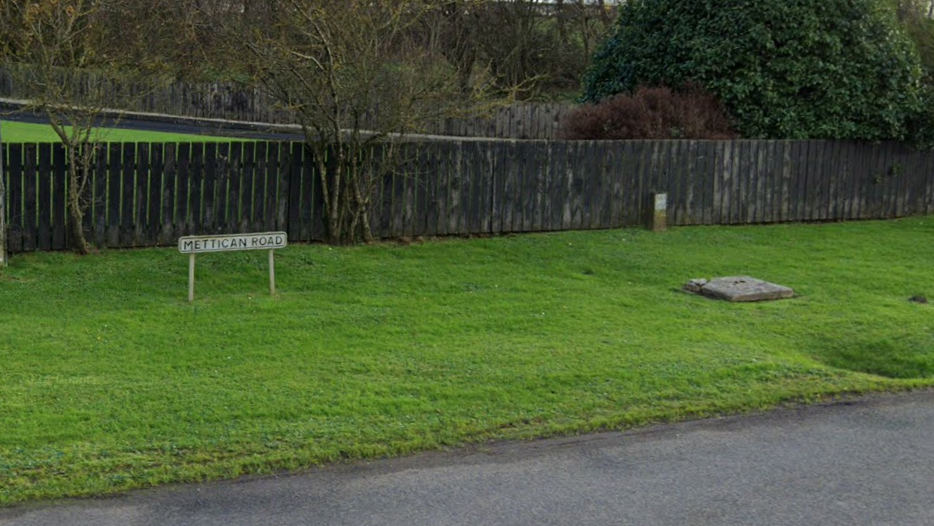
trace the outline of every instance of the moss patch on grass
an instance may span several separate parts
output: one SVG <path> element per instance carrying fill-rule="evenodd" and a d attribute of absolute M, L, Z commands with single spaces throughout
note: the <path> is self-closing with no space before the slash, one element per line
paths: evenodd
<path fill-rule="evenodd" d="M 265 253 L 242 252 L 199 256 L 196 303 L 187 304 L 187 258 L 172 249 L 109 251 L 81 258 L 70 254 L 20 254 L 0 276 L 0 423 L 0 504 L 64 496 L 95 495 L 169 482 L 204 480 L 303 468 L 337 460 L 375 457 L 492 439 L 541 437 L 768 408 L 789 400 L 815 400 L 844 393 L 934 387 L 934 327 L 929 306 L 908 301 L 909 296 L 934 293 L 929 261 L 934 217 L 885 222 L 757 227 L 680 228 L 657 234 L 636 230 L 561 233 L 354 247 L 292 246 L 277 253 L 278 296 L 268 296 Z M 770 303 L 730 304 L 680 292 L 679 287 L 690 278 L 746 274 L 796 288 L 796 298 Z"/>

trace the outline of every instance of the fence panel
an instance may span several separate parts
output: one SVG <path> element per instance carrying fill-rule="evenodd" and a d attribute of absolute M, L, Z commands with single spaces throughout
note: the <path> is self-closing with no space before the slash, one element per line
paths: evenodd
<path fill-rule="evenodd" d="M 143 230 L 147 246 L 159 244 L 161 225 L 161 215 L 163 188 L 165 184 L 164 153 L 165 145 L 161 143 L 152 143 L 150 151 L 150 158 L 151 168 L 150 185 L 147 194 L 147 202 L 146 223 Z"/>
<path fill-rule="evenodd" d="M 23 196 L 24 200 L 23 211 L 23 250 L 28 251 L 36 250 L 37 244 L 38 192 L 37 155 L 38 145 L 32 144 L 26 146 L 23 153 L 25 169 L 23 180 Z"/>
<path fill-rule="evenodd" d="M 158 226 L 152 225 L 158 232 L 157 243 L 161 245 L 170 244 L 174 236 L 175 226 L 178 223 L 176 219 L 179 207 L 178 196 L 179 183 L 178 170 L 178 144 L 166 143 L 164 147 L 161 165 L 156 166 L 162 170 L 161 199 L 156 203 L 161 205 L 160 216 L 161 220 Z"/>
<path fill-rule="evenodd" d="M 51 193 L 52 195 L 52 171 L 51 160 L 52 143 L 41 143 L 38 149 L 39 154 L 36 183 L 38 201 L 36 205 L 37 211 L 36 246 L 38 250 L 45 251 L 51 250 L 51 224 L 53 212 Z"/>
<path fill-rule="evenodd" d="M 148 213 L 148 201 L 152 175 L 150 168 L 151 163 L 150 150 L 150 144 L 141 143 L 137 145 L 135 173 L 136 171 L 136 186 L 133 194 L 135 199 L 133 214 L 133 229 L 132 246 L 144 246 L 151 245 L 153 240 L 148 239 L 149 222 Z"/>
<path fill-rule="evenodd" d="M 370 216 L 374 236 L 388 238 L 606 228 L 641 225 L 649 192 L 669 192 L 669 222 L 674 225 L 771 223 L 900 217 L 934 211 L 934 152 L 917 152 L 897 144 L 872 144 L 847 141 L 658 141 L 590 142 L 449 141 L 403 144 L 397 165 L 379 166 Z M 84 225 L 88 238 L 101 247 L 173 245 L 181 235 L 286 230 L 294 241 L 318 241 L 327 236 L 323 184 L 313 155 L 300 143 L 263 142 L 219 144 L 109 144 L 96 146 L 85 196 L 88 205 Z M 58 144 L 4 144 L 0 153 L 6 178 L 10 252 L 66 249 L 71 243 L 67 210 L 67 151 Z M 397 159 L 377 149 L 379 159 Z"/>
<path fill-rule="evenodd" d="M 3 148 L 7 151 L 6 156 L 0 151 L 0 158 L 6 157 L 8 161 L 4 171 L 7 181 L 8 204 L 6 208 L 9 215 L 7 220 L 8 230 L 8 249 L 10 253 L 23 251 L 23 180 L 24 174 L 23 153 L 25 144 L 12 144 Z"/>
<path fill-rule="evenodd" d="M 68 239 L 66 227 L 68 223 L 66 219 L 68 215 L 66 208 L 67 176 L 66 151 L 61 144 L 53 144 L 51 172 L 52 182 L 52 201 L 51 250 L 65 250 Z"/>

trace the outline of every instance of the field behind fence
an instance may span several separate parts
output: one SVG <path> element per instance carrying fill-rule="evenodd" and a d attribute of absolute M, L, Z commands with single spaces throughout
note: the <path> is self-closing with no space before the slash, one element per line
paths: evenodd
<path fill-rule="evenodd" d="M 162 114 L 172 116 L 226 120 L 273 124 L 296 124 L 293 113 L 279 109 L 274 101 L 261 89 L 235 83 L 204 83 L 200 84 L 174 83 L 156 88 L 128 85 L 113 82 L 95 73 L 81 73 L 81 78 L 74 84 L 82 87 L 93 100 L 105 100 L 122 101 L 122 107 L 112 109 L 136 112 Z M 491 109 L 486 115 L 458 118 L 453 117 L 425 123 L 418 133 L 448 136 L 549 140 L 556 139 L 559 124 L 572 108 L 570 104 L 550 103 L 524 103 Z M 29 99 L 28 89 L 18 84 L 8 70 L 0 68 L 0 98 L 19 100 Z M 126 96 L 133 92 L 146 94 L 140 97 Z"/>
<path fill-rule="evenodd" d="M 454 141 L 407 144 L 404 164 L 380 177 L 371 220 L 376 237 L 391 238 L 617 228 L 640 225 L 650 192 L 667 192 L 670 225 L 712 225 L 893 218 L 934 212 L 934 152 L 918 152 L 894 143 L 877 144 L 837 141 L 628 141 L 622 142 Z M 84 228 L 99 247 L 173 246 L 181 235 L 284 230 L 293 242 L 324 240 L 323 199 L 311 154 L 301 143 L 238 142 L 234 143 L 114 143 L 101 145 L 93 169 Z M 10 251 L 61 250 L 69 245 L 66 206 L 66 152 L 59 144 L 4 144 L 1 151 L 6 179 Z"/>

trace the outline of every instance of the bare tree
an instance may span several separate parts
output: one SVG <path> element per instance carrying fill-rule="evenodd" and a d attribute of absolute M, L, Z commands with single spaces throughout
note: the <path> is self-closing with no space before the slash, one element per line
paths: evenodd
<path fill-rule="evenodd" d="M 104 22 L 107 15 L 119 10 L 119 0 L 0 0 L 5 17 L 4 21 L 7 41 L 0 51 L 0 64 L 8 70 L 14 82 L 25 88 L 30 95 L 26 109 L 45 116 L 50 125 L 65 147 L 68 167 L 66 199 L 69 225 L 74 251 L 83 254 L 89 250 L 82 224 L 88 204 L 86 197 L 98 134 L 100 120 L 107 108 L 129 107 L 127 100 L 141 96 L 140 72 L 148 66 L 133 60 L 134 38 L 131 32 L 114 33 Z"/>
<path fill-rule="evenodd" d="M 491 0 L 442 0 L 435 3 L 435 8 L 427 11 L 422 22 L 424 44 L 427 49 L 437 50 L 456 72 L 459 84 L 464 94 L 471 91 L 480 57 L 479 53 L 477 23 L 478 15 Z"/>
<path fill-rule="evenodd" d="M 564 94 L 575 91 L 588 65 L 597 42 L 605 36 L 615 18 L 616 1 L 568 0 L 511 0 L 506 2 L 494 1 L 480 3 L 471 8 L 473 32 L 470 44 L 475 47 L 476 63 L 487 65 L 498 83 L 503 86 L 523 86 L 525 98 Z"/>
<path fill-rule="evenodd" d="M 397 161 L 399 141 L 425 124 L 469 107 L 457 78 L 434 49 L 428 49 L 414 37 L 416 26 L 442 3 L 401 0 L 283 0 L 272 16 L 272 23 L 242 27 L 233 34 L 245 43 L 255 69 L 256 80 L 286 109 L 294 113 L 304 132 L 306 143 L 313 153 L 324 198 L 325 222 L 330 243 L 345 243 L 372 240 L 370 220 L 373 196 L 381 174 Z"/>

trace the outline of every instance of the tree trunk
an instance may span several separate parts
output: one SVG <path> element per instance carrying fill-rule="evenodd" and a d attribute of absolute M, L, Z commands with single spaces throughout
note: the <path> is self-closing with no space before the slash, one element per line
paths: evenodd
<path fill-rule="evenodd" d="M 567 25 L 567 13 L 565 9 L 564 0 L 556 0 L 555 7 L 559 34 L 562 46 L 567 47 L 570 45 L 569 43 Z"/>
<path fill-rule="evenodd" d="M 363 181 L 357 180 L 354 186 L 356 205 L 360 219 L 360 224 L 362 239 L 367 244 L 372 243 L 373 239 L 370 221 L 370 200 L 367 191 L 369 181 Z M 361 191 L 361 184 L 365 186 Z"/>
<path fill-rule="evenodd" d="M 67 148 L 69 161 L 68 174 L 68 189 L 67 202 L 70 226 L 72 235 L 72 243 L 74 251 L 81 255 L 86 255 L 89 251 L 83 228 L 84 208 L 81 202 L 81 194 L 86 182 L 82 180 L 82 169 L 78 166 L 75 148 Z"/>
<path fill-rule="evenodd" d="M 89 251 L 83 228 L 83 222 L 84 212 L 76 199 L 72 196 L 73 192 L 69 189 L 69 219 L 71 227 L 73 246 L 75 252 L 81 255 L 86 255 Z"/>
<path fill-rule="evenodd" d="M 345 159 L 346 153 L 342 142 L 338 142 L 334 147 L 333 156 L 333 160 L 332 197 L 333 204 L 331 212 L 332 216 L 331 221 L 335 229 L 331 232 L 330 241 L 334 244 L 340 244 L 344 242 L 345 232 L 346 217 L 348 210 L 348 200 L 349 196 L 346 188 L 347 184 L 345 170 Z"/>
<path fill-rule="evenodd" d="M 333 188 L 333 182 L 329 174 L 329 169 L 328 164 L 325 160 L 321 150 L 315 150 L 315 158 L 319 181 L 323 196 L 325 221 L 327 242 L 334 244 L 334 234 L 337 230 L 337 204 L 334 198 L 334 194 L 340 193 Z"/>

